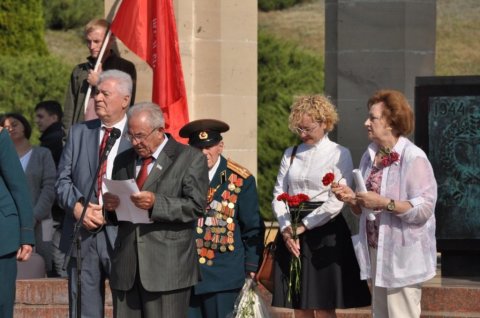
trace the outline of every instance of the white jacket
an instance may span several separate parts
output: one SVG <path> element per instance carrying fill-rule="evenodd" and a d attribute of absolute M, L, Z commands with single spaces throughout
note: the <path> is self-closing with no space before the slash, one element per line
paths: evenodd
<path fill-rule="evenodd" d="M 380 195 L 397 200 L 410 202 L 413 207 L 408 211 L 400 215 L 382 211 L 380 217 L 377 259 L 376 286 L 388 288 L 401 287 L 423 282 L 435 276 L 436 270 L 436 256 L 435 219 L 434 210 L 437 197 L 437 186 L 432 167 L 425 153 L 406 138 L 400 137 L 393 150 L 400 154 L 400 161 L 384 168 Z M 362 213 L 360 219 L 359 234 L 353 237 L 354 247 L 361 270 L 361 279 L 371 278 L 371 270 L 366 231 L 366 214 Z M 375 155 L 378 149 L 377 145 L 372 143 L 362 157 L 360 164 L 360 169 L 365 181 L 369 176 Z"/>

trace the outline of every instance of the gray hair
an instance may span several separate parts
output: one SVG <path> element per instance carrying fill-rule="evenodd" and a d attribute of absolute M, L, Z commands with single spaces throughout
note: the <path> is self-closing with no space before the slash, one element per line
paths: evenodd
<path fill-rule="evenodd" d="M 97 86 L 101 84 L 103 81 L 110 80 L 114 80 L 117 84 L 116 88 L 119 93 L 125 96 L 132 96 L 132 90 L 133 84 L 130 75 L 122 71 L 116 70 L 108 70 L 101 73 L 99 77 L 99 82 L 98 80 Z"/>
<path fill-rule="evenodd" d="M 150 102 L 141 102 L 143 103 L 138 103 L 128 109 L 127 114 L 128 121 L 132 117 L 144 112 L 148 114 L 147 118 L 151 128 L 157 128 L 161 127 L 164 128 L 165 123 L 163 113 L 161 109 L 157 104 Z"/>

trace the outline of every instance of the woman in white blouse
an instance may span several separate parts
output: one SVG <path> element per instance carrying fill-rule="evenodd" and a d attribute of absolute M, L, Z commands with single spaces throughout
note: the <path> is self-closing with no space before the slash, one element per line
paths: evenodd
<path fill-rule="evenodd" d="M 35 225 L 34 229 L 36 242 L 35 247 L 35 251 L 42 256 L 45 262 L 45 271 L 51 271 L 52 253 L 51 241 L 53 233 L 53 225 L 51 213 L 51 209 L 55 198 L 54 185 L 56 178 L 56 168 L 51 153 L 47 148 L 41 147 L 35 147 L 30 144 L 29 140 L 32 130 L 31 126 L 27 120 L 23 115 L 16 113 L 7 113 L 2 118 L 0 125 L 7 129 L 13 142 L 26 176 L 32 198 Z"/>
<path fill-rule="evenodd" d="M 361 159 L 360 168 L 368 192 L 355 193 L 347 186 L 339 185 L 332 188 L 337 198 L 347 203 L 355 214 L 360 215 L 360 225 L 359 234 L 355 239 L 355 248 L 361 269 L 362 279 L 371 279 L 373 290 L 372 308 L 374 317 L 402 318 L 407 317 L 420 317 L 421 307 L 421 283 L 435 276 L 436 262 L 435 219 L 434 211 L 437 195 L 437 187 L 432 167 L 425 153 L 405 137 L 413 131 L 414 125 L 413 111 L 402 93 L 392 90 L 379 90 L 368 101 L 369 116 L 365 123 L 369 139 L 372 141 Z M 376 214 L 374 219 L 368 219 L 364 208 L 372 210 Z"/>
<path fill-rule="evenodd" d="M 324 96 L 316 95 L 301 97 L 293 104 L 289 118 L 289 127 L 291 131 L 298 134 L 302 142 L 298 147 L 290 147 L 284 153 L 274 189 L 272 205 L 281 233 L 276 240 L 277 246 L 275 260 L 275 287 L 272 304 L 278 307 L 295 308 L 295 317 L 336 317 L 334 309 L 368 306 L 370 302 L 370 294 L 366 282 L 360 280 L 359 268 L 354 252 L 348 227 L 341 213 L 343 205 L 331 192 L 329 183 L 325 186 L 322 180 L 326 174 L 333 173 L 335 181 L 345 185 L 351 182 L 352 162 L 349 150 L 331 141 L 327 133 L 333 129 L 338 120 L 338 116 L 332 103 Z M 301 210 L 296 231 L 299 239 L 295 238 L 294 227 L 295 217 L 291 216 L 292 209 L 287 210 L 285 203 L 276 199 L 282 192 L 291 195 L 306 194 L 310 199 Z M 301 260 L 300 292 L 296 293 L 289 284 L 291 259 L 297 257 Z"/>

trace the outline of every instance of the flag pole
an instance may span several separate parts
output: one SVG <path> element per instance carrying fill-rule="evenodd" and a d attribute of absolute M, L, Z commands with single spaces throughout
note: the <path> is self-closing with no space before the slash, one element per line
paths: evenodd
<path fill-rule="evenodd" d="M 102 46 L 94 67 L 94 72 L 97 72 L 101 63 L 103 57 L 107 46 L 110 40 L 111 34 L 111 30 L 109 29 L 102 44 Z M 91 87 L 90 83 L 86 93 L 84 101 L 84 114 L 85 114 L 87 110 L 88 102 L 89 101 L 92 89 L 92 85 Z"/>

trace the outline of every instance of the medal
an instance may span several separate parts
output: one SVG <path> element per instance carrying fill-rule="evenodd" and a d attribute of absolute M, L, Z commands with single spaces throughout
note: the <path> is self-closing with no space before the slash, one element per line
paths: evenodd
<path fill-rule="evenodd" d="M 200 257 L 199 259 L 199 263 L 201 264 L 205 264 L 206 260 L 204 257 Z"/>
<path fill-rule="evenodd" d="M 228 245 L 228 249 L 231 251 L 234 251 L 235 248 L 234 245 Z"/>
<path fill-rule="evenodd" d="M 233 204 L 235 203 L 229 202 L 228 205 L 229 208 L 232 209 L 233 209 L 235 205 Z"/>
<path fill-rule="evenodd" d="M 233 220 L 231 217 L 228 217 L 226 220 L 227 223 L 230 224 L 234 221 Z"/>
<path fill-rule="evenodd" d="M 211 249 L 210 249 L 207 251 L 206 258 L 210 260 L 214 258 L 214 251 Z"/>
<path fill-rule="evenodd" d="M 224 253 L 224 251 L 225 253 L 227 249 L 225 245 L 221 245 L 220 248 L 220 252 Z"/>
<path fill-rule="evenodd" d="M 203 229 L 201 227 L 197 227 L 196 230 L 196 231 L 198 234 L 202 234 L 203 233 Z"/>
<path fill-rule="evenodd" d="M 229 183 L 227 187 L 230 191 L 234 191 L 236 187 L 234 183 Z"/>
<path fill-rule="evenodd" d="M 213 265 L 213 261 L 212 260 L 208 260 L 207 262 L 207 266 L 212 266 Z"/>

